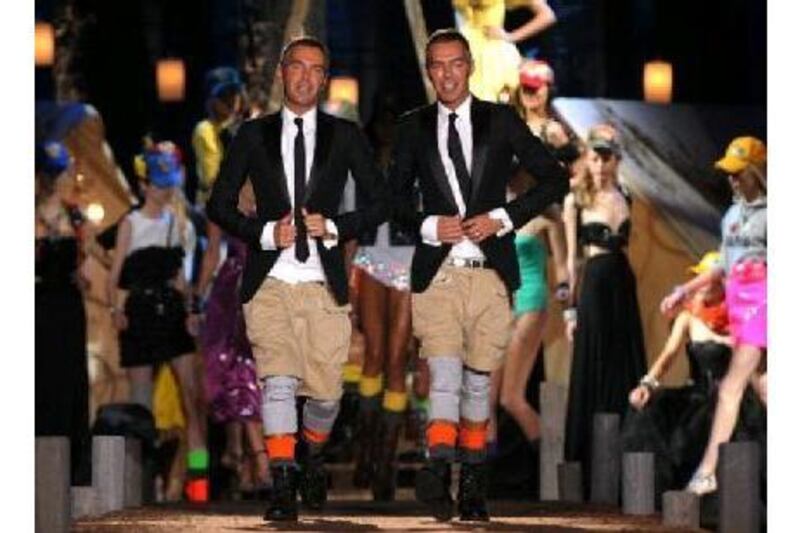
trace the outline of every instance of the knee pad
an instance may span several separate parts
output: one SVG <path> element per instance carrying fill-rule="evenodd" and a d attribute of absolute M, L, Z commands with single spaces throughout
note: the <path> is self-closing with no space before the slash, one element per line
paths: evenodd
<path fill-rule="evenodd" d="M 463 374 L 462 392 L 461 413 L 461 417 L 474 422 L 482 422 L 489 419 L 490 404 L 489 399 L 491 383 L 490 374 L 486 372 L 479 372 L 465 367 Z"/>
<path fill-rule="evenodd" d="M 265 435 L 290 434 L 297 432 L 296 392 L 299 385 L 298 379 L 291 376 L 269 376 L 263 380 L 262 401 L 262 420 L 264 427 Z"/>
<path fill-rule="evenodd" d="M 459 401 L 461 392 L 462 376 L 462 362 L 459 356 L 437 356 L 428 359 L 431 379 L 429 398 L 430 402 L 430 420 L 446 420 L 458 423 L 459 419 Z"/>
<path fill-rule="evenodd" d="M 312 399 L 308 399 L 305 404 L 303 410 L 303 427 L 320 434 L 329 434 L 333 426 L 339 411 L 339 401 L 324 401 Z"/>

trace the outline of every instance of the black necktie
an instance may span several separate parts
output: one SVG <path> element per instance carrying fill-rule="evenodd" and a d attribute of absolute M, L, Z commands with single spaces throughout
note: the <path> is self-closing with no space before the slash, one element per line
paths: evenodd
<path fill-rule="evenodd" d="M 303 119 L 298 117 L 293 120 L 297 126 L 298 130 L 294 145 L 294 221 L 296 229 L 295 248 L 295 256 L 298 261 L 305 262 L 309 256 L 309 250 L 307 238 L 307 232 L 302 213 L 302 209 L 304 200 L 306 180 L 305 176 L 306 170 L 305 145 L 303 130 Z"/>
<path fill-rule="evenodd" d="M 461 141 L 457 130 L 455 126 L 455 122 L 458 116 L 455 112 L 449 114 L 449 121 L 447 145 L 448 154 L 454 166 L 465 207 L 468 205 L 471 191 L 471 183 L 469 174 L 464 157 Z"/>

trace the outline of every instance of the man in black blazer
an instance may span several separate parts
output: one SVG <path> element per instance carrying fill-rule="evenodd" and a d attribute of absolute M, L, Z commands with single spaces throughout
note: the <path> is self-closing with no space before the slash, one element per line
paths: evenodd
<path fill-rule="evenodd" d="M 489 416 L 489 372 L 501 366 L 511 329 L 510 297 L 521 283 L 512 229 L 520 227 L 553 203 L 561 200 L 568 190 L 568 171 L 556 161 L 509 106 L 480 101 L 469 93 L 468 78 L 474 68 L 467 40 L 455 30 L 439 30 L 430 37 L 426 47 L 426 71 L 437 93 L 437 102 L 409 113 L 399 120 L 389 177 L 395 203 L 394 218 L 420 237 L 411 267 L 413 330 L 421 342 L 421 356 L 428 359 L 431 374 L 430 411 L 427 439 L 430 461 L 417 475 L 417 499 L 428 505 L 436 519 L 447 520 L 453 515 L 450 493 L 450 465 L 455 458 L 457 442 L 462 463 L 458 499 L 461 520 L 487 520 L 486 430 Z M 513 157 L 538 180 L 536 186 L 511 202 L 506 202 L 506 186 L 511 176 Z M 423 197 L 420 210 L 412 190 L 416 181 Z"/>
<path fill-rule="evenodd" d="M 321 451 L 337 416 L 342 389 L 342 368 L 347 358 L 351 328 L 342 243 L 383 222 L 386 217 L 385 183 L 366 140 L 355 124 L 326 114 L 316 108 L 327 76 L 328 56 L 325 47 L 314 38 L 301 38 L 288 43 L 281 56 L 279 73 L 284 85 L 284 106 L 280 112 L 243 123 L 227 151 L 208 205 L 209 218 L 250 245 L 242 280 L 241 293 L 248 336 L 263 386 L 262 416 L 274 486 L 265 520 L 297 520 L 295 446 L 298 423 L 294 402 L 297 395 L 305 396 L 299 454 L 301 466 L 299 485 L 302 500 L 312 508 L 321 508 L 326 498 L 326 482 Z M 347 176 L 352 175 L 366 201 L 363 208 L 337 215 Z M 239 192 L 247 177 L 252 182 L 257 208 L 255 217 L 245 216 L 237 210 Z"/>

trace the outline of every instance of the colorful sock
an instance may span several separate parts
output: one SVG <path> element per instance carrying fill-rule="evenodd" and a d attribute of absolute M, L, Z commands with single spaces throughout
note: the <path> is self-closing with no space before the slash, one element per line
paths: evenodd
<path fill-rule="evenodd" d="M 485 461 L 487 456 L 487 444 L 488 422 L 473 422 L 468 420 L 462 419 L 459 426 L 459 446 L 463 462 L 468 463 L 481 463 Z"/>
<path fill-rule="evenodd" d="M 197 448 L 189 451 L 187 455 L 187 470 L 186 493 L 187 499 L 192 502 L 207 502 L 209 498 L 209 484 L 208 479 L 209 457 L 207 449 L 203 448 Z"/>
<path fill-rule="evenodd" d="M 367 412 L 377 410 L 380 406 L 380 394 L 383 389 L 383 376 L 380 374 L 376 376 L 362 376 L 359 383 L 360 405 L 359 407 L 362 412 Z"/>
<path fill-rule="evenodd" d="M 422 411 L 427 414 L 429 410 L 430 406 L 430 402 L 428 397 L 420 397 L 413 393 L 410 398 L 411 408 L 418 411 Z"/>
<path fill-rule="evenodd" d="M 295 461 L 295 450 L 296 438 L 294 434 L 278 434 L 276 435 L 269 435 L 265 437 L 265 447 L 269 458 L 270 464 L 276 466 L 289 464 L 293 465 Z"/>
<path fill-rule="evenodd" d="M 339 409 L 339 401 L 326 401 L 314 399 L 308 399 L 303 408 L 303 428 L 302 433 L 304 442 L 307 444 L 309 453 L 313 456 L 321 454 L 325 444 L 329 437 L 335 422 Z"/>
<path fill-rule="evenodd" d="M 360 364 L 356 363 L 346 363 L 343 368 L 343 379 L 345 388 L 349 388 L 353 387 L 357 388 L 362 377 L 362 368 Z"/>
<path fill-rule="evenodd" d="M 429 451 L 430 459 L 443 459 L 449 462 L 455 461 L 455 448 L 458 435 L 457 425 L 451 421 L 445 420 L 432 420 L 426 431 L 427 444 Z"/>
<path fill-rule="evenodd" d="M 382 405 L 385 412 L 386 411 L 396 413 L 404 413 L 408 404 L 408 394 L 405 392 L 400 392 L 388 390 L 384 392 Z"/>

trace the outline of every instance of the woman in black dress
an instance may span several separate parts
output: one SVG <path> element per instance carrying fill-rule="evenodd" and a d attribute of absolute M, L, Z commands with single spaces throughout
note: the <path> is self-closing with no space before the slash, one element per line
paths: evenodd
<path fill-rule="evenodd" d="M 169 208 L 175 190 L 182 182 L 183 170 L 179 154 L 173 143 L 163 142 L 145 150 L 146 177 L 142 181 L 145 199 L 141 206 L 127 214 L 120 224 L 107 288 L 108 300 L 114 324 L 119 332 L 121 366 L 128 371 L 131 401 L 152 409 L 153 367 L 160 363 L 169 363 L 179 384 L 183 409 L 187 423 L 188 456 L 187 461 L 189 480 L 186 485 L 186 497 L 192 501 L 207 501 L 209 460 L 205 436 L 205 424 L 200 412 L 202 388 L 196 373 L 195 344 L 189 330 L 195 330 L 197 316 L 187 317 L 189 295 L 182 267 L 184 252 L 182 241 L 185 232 L 174 210 Z M 123 307 L 118 305 L 117 288 L 129 291 Z"/>
<path fill-rule="evenodd" d="M 79 268 L 82 262 L 81 243 L 80 239 L 83 218 L 78 208 L 66 203 L 64 192 L 71 179 L 71 158 L 65 146 L 58 142 L 49 142 L 39 147 L 36 159 L 35 254 L 35 435 L 40 436 L 70 436 L 72 484 L 90 484 L 90 475 L 88 467 L 89 407 L 86 341 L 86 319 L 81 289 Z"/>
<path fill-rule="evenodd" d="M 593 419 L 596 413 L 618 413 L 622 418 L 627 408 L 628 394 L 646 370 L 645 349 L 636 291 L 636 281 L 625 252 L 631 232 L 630 211 L 627 199 L 618 186 L 617 175 L 621 152 L 615 131 L 609 126 L 600 124 L 589 131 L 587 159 L 588 171 L 573 192 L 566 197 L 564 214 L 568 245 L 568 267 L 572 294 L 577 296 L 577 306 L 564 311 L 567 337 L 574 342 L 566 424 L 565 460 L 582 462 L 585 489 L 591 486 L 590 466 Z M 579 243 L 584 247 L 583 273 L 579 283 L 575 268 Z"/>

